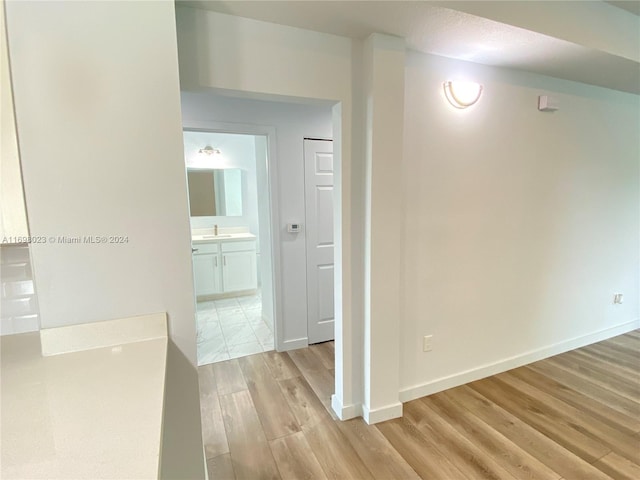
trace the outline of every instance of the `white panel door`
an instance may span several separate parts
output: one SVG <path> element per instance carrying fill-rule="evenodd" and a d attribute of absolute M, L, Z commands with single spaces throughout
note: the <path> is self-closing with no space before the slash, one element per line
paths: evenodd
<path fill-rule="evenodd" d="M 334 251 L 333 228 L 333 146 L 332 141 L 304 139 L 305 170 L 306 245 L 307 255 L 307 276 L 308 340 L 310 344 L 326 341 L 334 339 Z"/>

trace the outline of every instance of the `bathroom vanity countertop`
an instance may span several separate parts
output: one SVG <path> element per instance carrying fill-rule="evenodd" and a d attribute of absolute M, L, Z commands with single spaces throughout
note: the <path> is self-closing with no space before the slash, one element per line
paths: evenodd
<path fill-rule="evenodd" d="M 257 237 L 250 233 L 236 233 L 226 234 L 222 233 L 217 236 L 212 235 L 214 234 L 198 235 L 192 235 L 192 243 L 195 244 L 207 243 L 223 241 L 232 241 L 253 240 Z"/>
<path fill-rule="evenodd" d="M 1 478 L 6 479 L 38 478 L 55 479 L 84 478 L 91 479 L 129 479 L 158 478 L 162 427 L 164 388 L 167 348 L 167 338 L 158 338 L 77 352 L 45 357 L 40 354 L 40 338 L 38 332 L 1 337 L 1 385 L 2 389 L 1 432 Z"/>

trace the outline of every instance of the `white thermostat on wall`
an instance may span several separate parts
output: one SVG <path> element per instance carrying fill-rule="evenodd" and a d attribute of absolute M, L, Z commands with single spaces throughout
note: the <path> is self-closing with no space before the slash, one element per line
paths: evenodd
<path fill-rule="evenodd" d="M 287 231 L 290 233 L 297 233 L 301 231 L 302 225 L 298 223 L 291 223 L 287 224 Z"/>

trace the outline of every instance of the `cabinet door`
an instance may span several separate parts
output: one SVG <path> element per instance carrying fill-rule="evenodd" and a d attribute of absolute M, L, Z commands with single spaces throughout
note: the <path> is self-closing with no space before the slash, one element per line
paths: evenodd
<path fill-rule="evenodd" d="M 196 296 L 209 295 L 216 294 L 221 292 L 220 283 L 220 265 L 219 254 L 213 254 L 206 253 L 202 254 L 193 254 L 194 273 Z"/>
<path fill-rule="evenodd" d="M 243 252 L 231 252 L 223 254 L 223 288 L 224 292 L 228 292 L 257 289 L 256 255 L 255 251 L 247 251 Z"/>

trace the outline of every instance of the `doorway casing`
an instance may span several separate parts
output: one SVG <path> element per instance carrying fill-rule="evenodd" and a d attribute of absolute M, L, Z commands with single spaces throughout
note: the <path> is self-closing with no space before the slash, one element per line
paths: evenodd
<path fill-rule="evenodd" d="M 273 227 L 279 225 L 279 203 L 277 194 L 278 190 L 278 172 L 275 142 L 276 131 L 274 127 L 214 121 L 185 121 L 182 126 L 185 131 L 192 131 L 213 133 L 261 136 L 266 137 L 267 151 L 266 174 L 269 209 L 269 219 L 265 223 L 267 230 L 260 225 L 260 239 L 264 236 L 269 239 L 270 272 L 273 302 L 273 310 L 271 314 L 273 321 L 275 346 L 278 351 L 282 350 L 284 344 L 282 318 L 282 296 L 280 250 L 280 237 L 278 229 Z M 260 200 L 260 191 L 262 186 L 258 177 L 258 196 Z"/>

